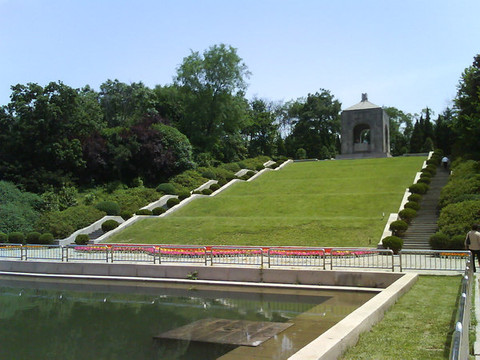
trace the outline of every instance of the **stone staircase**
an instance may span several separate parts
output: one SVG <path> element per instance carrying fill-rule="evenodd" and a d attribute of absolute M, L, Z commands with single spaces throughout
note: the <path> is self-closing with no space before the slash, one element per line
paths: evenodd
<path fill-rule="evenodd" d="M 448 181 L 449 176 L 449 172 L 442 167 L 438 167 L 436 175 L 432 179 L 429 190 L 423 197 L 420 205 L 421 207 L 416 218 L 411 223 L 403 237 L 404 242 L 403 249 L 430 249 L 429 240 L 430 236 L 436 232 L 438 228 L 437 225 L 439 210 L 438 212 L 438 205 L 441 189 L 445 186 Z"/>

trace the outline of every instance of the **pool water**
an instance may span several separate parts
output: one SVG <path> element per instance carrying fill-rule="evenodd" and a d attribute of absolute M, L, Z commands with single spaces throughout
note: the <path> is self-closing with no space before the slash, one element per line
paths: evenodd
<path fill-rule="evenodd" d="M 320 291 L 255 287 L 251 288 L 197 285 L 179 285 L 93 281 L 23 279 L 8 277 L 0 277 L 0 359 L 185 359 L 253 359 L 257 358 L 284 359 L 291 355 L 376 294 L 368 292 Z M 153 337 L 165 332 L 206 318 L 232 319 L 277 322 L 294 322 L 292 326 L 257 347 L 228 345 L 179 340 L 157 340 Z"/>

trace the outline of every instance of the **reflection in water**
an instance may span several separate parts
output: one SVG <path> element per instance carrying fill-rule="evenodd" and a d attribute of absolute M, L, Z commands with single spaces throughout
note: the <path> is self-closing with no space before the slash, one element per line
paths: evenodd
<path fill-rule="evenodd" d="M 117 286 L 105 282 L 87 283 L 74 283 L 27 281 L 13 281 L 0 276 L 0 359 L 173 359 L 215 359 L 233 350 L 241 350 L 235 346 L 170 340 L 156 341 L 153 336 L 198 320 L 208 318 L 238 319 L 256 321 L 295 322 L 294 329 L 285 331 L 258 347 L 268 350 L 270 342 L 277 348 L 270 358 L 285 358 L 303 345 L 300 340 L 303 326 L 321 318 L 330 326 L 333 318 L 339 320 L 374 295 L 353 293 L 348 296 L 343 292 L 314 292 L 257 288 L 249 289 L 202 286 L 188 287 L 176 285 L 158 285 L 142 284 L 145 286 Z M 335 307 L 332 302 L 336 295 L 340 307 Z"/>

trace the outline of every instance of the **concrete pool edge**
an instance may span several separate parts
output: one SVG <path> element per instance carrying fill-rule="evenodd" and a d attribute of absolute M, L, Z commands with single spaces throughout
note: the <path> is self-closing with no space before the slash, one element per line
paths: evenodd
<path fill-rule="evenodd" d="M 290 357 L 289 360 L 332 360 L 337 359 L 350 347 L 354 346 L 358 340 L 360 334 L 371 329 L 371 327 L 382 319 L 386 311 L 405 293 L 411 288 L 418 278 L 418 274 L 408 273 L 403 276 L 363 305 L 357 309 L 306 346 L 301 349 Z"/>

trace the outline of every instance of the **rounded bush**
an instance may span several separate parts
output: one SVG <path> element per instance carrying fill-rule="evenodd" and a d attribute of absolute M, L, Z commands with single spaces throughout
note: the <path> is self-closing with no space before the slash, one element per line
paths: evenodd
<path fill-rule="evenodd" d="M 453 250 L 464 250 L 465 248 L 465 235 L 455 235 L 450 239 L 449 246 L 450 244 L 449 248 Z"/>
<path fill-rule="evenodd" d="M 445 234 L 440 232 L 437 232 L 429 238 L 429 243 L 431 248 L 435 250 L 438 250 L 449 249 L 449 239 L 448 235 Z"/>
<path fill-rule="evenodd" d="M 120 207 L 117 202 L 109 201 L 104 201 L 102 202 L 98 203 L 94 206 L 99 210 L 104 211 L 107 215 L 116 216 L 120 214 Z"/>
<path fill-rule="evenodd" d="M 227 180 L 222 179 L 218 181 L 217 185 L 219 185 L 221 187 L 227 184 Z"/>
<path fill-rule="evenodd" d="M 202 193 L 203 192 L 199 190 L 195 190 L 195 192 L 194 190 L 192 194 L 196 194 L 201 195 Z"/>
<path fill-rule="evenodd" d="M 109 219 L 102 223 L 101 227 L 104 232 L 107 232 L 112 230 L 118 227 L 119 225 L 120 224 L 116 221 L 112 219 Z"/>
<path fill-rule="evenodd" d="M 391 223 L 389 228 L 392 232 L 394 236 L 399 236 L 403 234 L 407 230 L 408 226 L 408 225 L 405 221 L 401 220 L 396 220 Z"/>
<path fill-rule="evenodd" d="M 432 177 L 432 175 L 430 171 L 424 171 L 426 172 L 421 172 L 420 177 L 421 178 L 427 178 L 431 179 Z"/>
<path fill-rule="evenodd" d="M 141 209 L 137 210 L 135 214 L 138 215 L 151 215 L 153 214 L 151 210 L 147 209 Z"/>
<path fill-rule="evenodd" d="M 54 240 L 54 238 L 53 234 L 49 233 L 43 233 L 39 238 L 39 243 L 42 244 L 53 244 Z"/>
<path fill-rule="evenodd" d="M 403 239 L 400 238 L 396 236 L 387 236 L 389 237 L 385 237 L 382 241 L 384 248 L 391 249 L 396 255 L 402 249 L 403 245 Z"/>
<path fill-rule="evenodd" d="M 210 195 L 214 192 L 212 190 L 208 188 L 209 189 L 203 189 L 202 192 L 203 195 Z"/>
<path fill-rule="evenodd" d="M 75 243 L 78 245 L 87 245 L 89 241 L 90 240 L 88 235 L 86 234 L 78 234 L 75 239 Z"/>
<path fill-rule="evenodd" d="M 425 168 L 421 170 L 421 174 L 423 174 L 420 176 L 424 175 L 432 177 L 437 173 L 435 171 L 428 168 Z"/>
<path fill-rule="evenodd" d="M 26 243 L 29 244 L 37 244 L 39 243 L 39 239 L 41 235 L 39 232 L 31 232 L 26 235 Z"/>
<path fill-rule="evenodd" d="M 2 232 L 0 232 L 0 243 L 7 243 L 8 241 L 8 235 Z"/>
<path fill-rule="evenodd" d="M 251 177 L 250 176 L 246 174 L 242 175 L 244 176 L 239 177 L 239 179 L 247 181 L 245 180 L 247 180 Z"/>
<path fill-rule="evenodd" d="M 214 191 L 218 190 L 221 186 L 217 183 L 216 184 L 212 184 L 210 187 L 211 190 Z"/>
<path fill-rule="evenodd" d="M 125 220 L 127 220 L 131 218 L 132 217 L 132 213 L 128 211 L 122 211 L 120 214 L 121 217 Z"/>
<path fill-rule="evenodd" d="M 8 241 L 9 243 L 20 244 L 24 243 L 25 239 L 25 237 L 23 233 L 19 232 L 13 232 L 8 234 Z"/>
<path fill-rule="evenodd" d="M 429 171 L 433 174 L 431 175 L 435 175 L 437 171 L 437 166 L 432 164 L 428 165 L 427 165 L 426 169 L 431 170 Z"/>
<path fill-rule="evenodd" d="M 156 189 L 157 191 L 162 193 L 164 194 L 175 195 L 176 193 L 175 187 L 173 184 L 169 183 L 163 183 L 159 185 L 158 185 Z"/>
<path fill-rule="evenodd" d="M 178 205 L 180 202 L 181 201 L 177 198 L 170 198 L 169 200 L 168 198 L 167 204 L 166 202 L 168 208 L 172 208 L 174 206 Z"/>
<path fill-rule="evenodd" d="M 188 190 L 184 190 L 179 193 L 178 197 L 180 200 L 181 201 L 191 196 L 191 194 Z"/>
<path fill-rule="evenodd" d="M 408 208 L 410 209 L 414 209 L 412 210 L 418 211 L 420 208 L 420 204 L 419 206 L 418 202 L 410 201 L 408 202 L 404 205 L 405 210 L 406 209 Z"/>
<path fill-rule="evenodd" d="M 419 178 L 417 182 L 418 183 L 424 183 L 428 185 L 431 183 L 431 178 L 425 177 L 421 178 Z"/>
<path fill-rule="evenodd" d="M 423 197 L 419 194 L 414 193 L 412 194 L 407 198 L 409 202 L 415 202 L 419 203 Z"/>
<path fill-rule="evenodd" d="M 166 210 L 162 207 L 157 207 L 152 210 L 152 214 L 156 216 L 163 214 Z"/>
<path fill-rule="evenodd" d="M 428 191 L 428 185 L 423 183 L 417 183 L 412 185 L 408 188 L 411 193 L 424 194 Z"/>
<path fill-rule="evenodd" d="M 398 213 L 398 214 L 401 220 L 405 221 L 408 224 L 410 224 L 413 219 L 417 216 L 417 211 L 411 208 L 406 208 L 402 210 Z"/>
<path fill-rule="evenodd" d="M 247 175 L 250 177 L 256 174 L 255 173 L 255 172 L 251 170 L 249 170 L 246 172 L 246 176 Z"/>
<path fill-rule="evenodd" d="M 264 169 L 264 166 L 262 165 L 257 165 L 255 169 L 256 171 L 260 171 Z"/>

